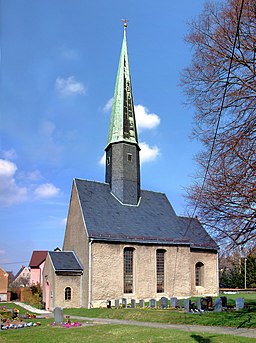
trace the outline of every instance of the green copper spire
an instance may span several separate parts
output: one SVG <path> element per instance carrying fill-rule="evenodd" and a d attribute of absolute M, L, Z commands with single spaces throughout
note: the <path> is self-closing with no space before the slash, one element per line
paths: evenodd
<path fill-rule="evenodd" d="M 109 131 L 108 137 L 107 148 L 111 143 L 122 142 L 127 142 L 135 144 L 138 144 L 138 140 L 134 108 L 131 82 L 128 58 L 128 54 L 126 38 L 126 33 L 127 21 L 123 19 L 124 25 L 124 33 L 119 63 L 115 87 Z"/>

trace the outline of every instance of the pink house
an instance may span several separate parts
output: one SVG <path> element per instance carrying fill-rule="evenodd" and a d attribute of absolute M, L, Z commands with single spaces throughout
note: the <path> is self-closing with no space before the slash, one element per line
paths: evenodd
<path fill-rule="evenodd" d="M 42 285 L 42 274 L 45 262 L 46 257 L 48 252 L 46 251 L 33 251 L 31 259 L 29 264 L 31 273 L 30 276 L 30 285 L 36 284 L 39 283 L 41 287 Z"/>

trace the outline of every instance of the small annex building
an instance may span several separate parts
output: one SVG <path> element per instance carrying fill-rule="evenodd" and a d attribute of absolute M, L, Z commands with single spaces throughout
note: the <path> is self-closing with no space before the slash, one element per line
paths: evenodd
<path fill-rule="evenodd" d="M 47 254 L 43 271 L 43 300 L 45 303 L 45 308 L 48 310 L 52 310 L 56 307 L 81 307 L 82 300 L 81 299 L 81 287 L 83 271 L 83 268 L 75 253 L 72 251 L 53 251 L 47 253 Z"/>
<path fill-rule="evenodd" d="M 163 297 L 184 297 L 202 295 L 218 295 L 218 247 L 197 219 L 177 216 L 172 206 L 164 193 L 141 189 L 140 180 L 140 150 L 137 132 L 127 48 L 125 22 L 123 39 L 116 81 L 106 152 L 106 168 L 105 183 L 76 178 L 73 182 L 63 247 L 63 251 L 60 256 L 66 251 L 73 252 L 82 265 L 78 275 L 57 274 L 51 253 L 47 256 L 44 272 L 44 279 L 48 281 L 44 295 L 50 294 L 50 308 L 57 306 L 66 307 L 66 286 L 71 288 L 71 300 L 78 306 L 89 308 L 93 307 L 106 306 L 108 301 L 126 298 L 128 303 L 134 298 L 137 302 L 141 299 L 147 300 L 151 298 L 159 299 Z"/>

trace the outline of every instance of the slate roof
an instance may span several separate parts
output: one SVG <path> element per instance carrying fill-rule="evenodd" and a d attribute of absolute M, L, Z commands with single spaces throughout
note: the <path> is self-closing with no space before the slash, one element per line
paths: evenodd
<path fill-rule="evenodd" d="M 55 272 L 82 272 L 83 268 L 78 259 L 73 251 L 61 251 L 55 252 L 50 252 L 49 253 Z"/>
<path fill-rule="evenodd" d="M 36 268 L 38 267 L 45 261 L 48 251 L 33 251 L 29 265 L 32 268 Z"/>
<path fill-rule="evenodd" d="M 198 248 L 197 239 L 200 240 L 200 247 L 217 250 L 217 246 L 198 221 L 193 221 L 190 230 L 186 234 L 187 222 L 182 218 L 177 216 L 174 211 L 165 194 L 151 191 L 141 190 L 141 199 L 138 206 L 126 205 L 121 204 L 110 192 L 110 184 L 78 179 L 74 180 L 77 189 L 87 231 L 89 238 L 104 241 L 111 241 L 139 243 L 168 244 L 179 244 L 192 245 Z"/>

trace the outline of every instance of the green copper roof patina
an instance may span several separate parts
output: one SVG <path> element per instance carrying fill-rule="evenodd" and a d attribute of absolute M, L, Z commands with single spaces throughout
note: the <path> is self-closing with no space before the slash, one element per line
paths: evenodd
<path fill-rule="evenodd" d="M 124 25 L 124 33 L 120 57 L 116 81 L 110 124 L 108 136 L 107 148 L 111 143 L 122 142 L 127 142 L 131 143 L 138 144 L 138 140 L 134 108 L 131 82 L 128 58 L 128 54 L 126 38 L 126 33 L 127 21 L 123 19 Z"/>

